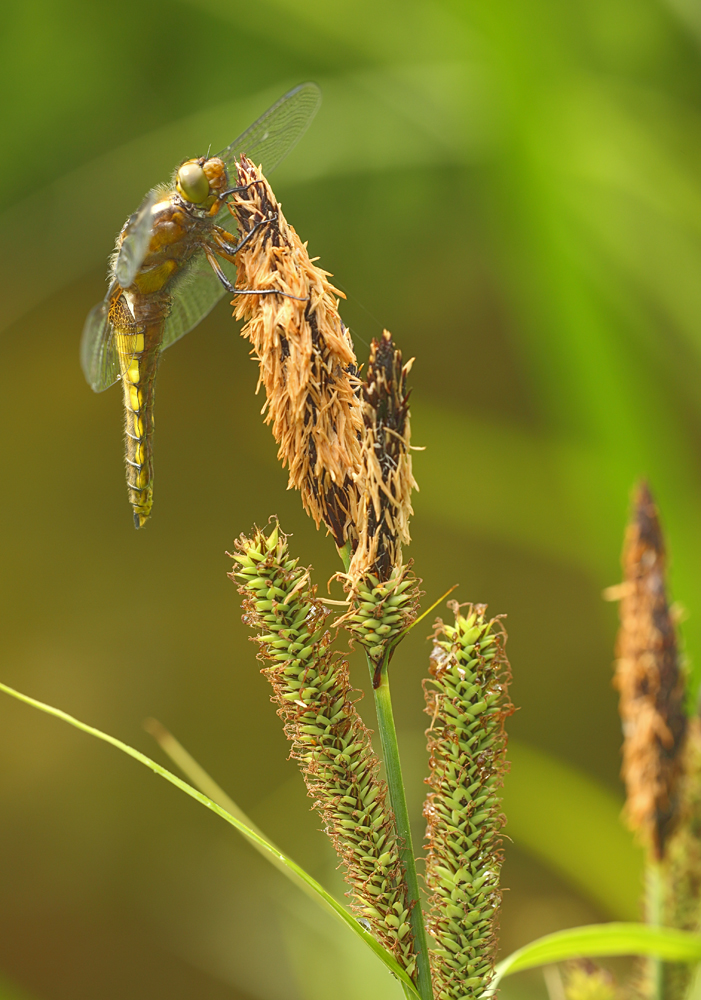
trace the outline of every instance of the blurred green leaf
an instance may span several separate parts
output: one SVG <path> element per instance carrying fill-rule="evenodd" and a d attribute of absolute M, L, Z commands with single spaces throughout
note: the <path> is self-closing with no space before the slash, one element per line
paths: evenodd
<path fill-rule="evenodd" d="M 27 992 L 17 987 L 0 973 L 0 1000 L 33 1000 Z"/>
<path fill-rule="evenodd" d="M 524 848 L 553 869 L 612 916 L 629 919 L 638 916 L 643 882 L 643 856 L 619 818 L 623 802 L 592 778 L 571 765 L 512 738 L 507 753 L 512 765 L 504 785 L 504 811 L 507 817 L 506 832 L 518 846 Z"/>
<path fill-rule="evenodd" d="M 416 399 L 412 408 L 414 441 L 427 449 L 413 458 L 420 489 L 415 501 L 417 512 L 478 535 L 502 542 L 601 574 L 616 559 L 618 544 L 614 526 L 612 539 L 597 532 L 598 517 L 577 522 L 564 469 L 582 479 L 597 474 L 597 451 L 562 440 L 554 440 L 515 425 L 483 421 Z M 613 540 L 613 553 L 606 545 Z"/>
<path fill-rule="evenodd" d="M 667 961 L 696 962 L 701 961 L 701 936 L 684 931 L 632 923 L 611 923 L 573 928 L 544 936 L 519 949 L 497 964 L 495 976 L 486 995 L 491 995 L 501 979 L 516 972 L 543 965 L 581 957 L 608 955 L 628 956 L 651 955 Z"/>

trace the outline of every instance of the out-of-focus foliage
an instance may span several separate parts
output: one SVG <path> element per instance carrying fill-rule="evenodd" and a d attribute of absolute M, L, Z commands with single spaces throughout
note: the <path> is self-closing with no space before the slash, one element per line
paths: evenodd
<path fill-rule="evenodd" d="M 225 145 L 286 88 L 309 77 L 321 83 L 325 101 L 314 127 L 272 180 L 288 218 L 350 296 L 342 311 L 363 358 L 370 338 L 387 325 L 407 358 L 415 353 L 412 427 L 419 484 L 411 553 L 430 597 L 460 580 L 460 600 L 489 601 L 491 613 L 507 612 L 517 712 L 508 728 L 517 738 L 505 796 L 513 817 L 505 867 L 504 950 L 568 925 L 635 913 L 637 853 L 616 822 L 619 730 L 609 676 L 616 615 L 598 594 L 615 580 L 629 489 L 645 473 L 659 502 L 671 552 L 673 596 L 689 609 L 685 640 L 696 678 L 701 672 L 701 21 L 692 0 L 491 0 L 340 0 L 181 0 L 90 4 L 83 0 L 33 0 L 7 11 L 0 36 L 3 156 L 0 160 L 0 397 L 4 430 L 0 593 L 3 679 L 150 750 L 138 723 L 147 714 L 161 717 L 276 842 L 339 894 L 343 891 L 294 770 L 241 624 L 223 553 L 236 534 L 275 513 L 320 579 L 339 569 L 331 543 L 313 530 L 286 485 L 253 393 L 256 377 L 225 304 L 164 357 L 157 393 L 156 502 L 149 530 L 134 533 L 124 492 L 118 391 L 93 397 L 78 368 L 77 348 L 84 315 L 103 294 L 106 262 L 116 231 L 144 194 L 183 158 Z M 300 1000 L 325 996 L 328 977 L 337 975 L 347 998 L 396 996 L 393 984 L 341 941 L 249 852 L 193 809 L 98 748 L 13 704 L 2 704 L 0 968 L 38 1000 L 241 998 Z M 418 839 L 426 768 L 419 680 L 427 671 L 428 646 L 415 630 L 393 665 L 393 683 Z M 504 985 L 506 998 L 536 997 L 540 982 L 525 975 Z"/>
<path fill-rule="evenodd" d="M 3 977 L 0 981 L 0 1000 L 30 1000 L 29 996 L 24 992 L 20 992 L 15 986 L 11 984 Z"/>

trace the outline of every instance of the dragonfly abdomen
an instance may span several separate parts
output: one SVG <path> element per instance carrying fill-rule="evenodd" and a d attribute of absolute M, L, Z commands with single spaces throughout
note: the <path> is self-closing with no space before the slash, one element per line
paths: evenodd
<path fill-rule="evenodd" d="M 150 515 L 153 502 L 153 470 L 154 388 L 162 335 L 162 323 L 150 327 L 134 325 L 126 329 L 115 329 L 115 344 L 119 359 L 125 410 L 125 456 L 126 460 L 128 496 L 133 509 L 135 526 L 139 528 L 143 526 Z"/>

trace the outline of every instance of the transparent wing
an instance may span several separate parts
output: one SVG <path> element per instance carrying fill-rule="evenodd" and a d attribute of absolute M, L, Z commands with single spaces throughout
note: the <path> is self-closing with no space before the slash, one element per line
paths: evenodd
<path fill-rule="evenodd" d="M 112 334 L 113 329 L 108 317 L 109 303 L 105 300 L 93 308 L 86 319 L 81 340 L 81 363 L 87 382 L 95 392 L 102 392 L 116 382 L 119 376 L 119 362 Z"/>
<path fill-rule="evenodd" d="M 200 251 L 190 262 L 183 277 L 173 288 L 171 311 L 166 321 L 161 349 L 165 350 L 200 323 L 225 293 L 225 289 L 209 264 L 203 252 Z M 218 262 L 233 285 L 236 279 L 235 266 L 220 258 Z"/>
<path fill-rule="evenodd" d="M 235 161 L 244 153 L 257 165 L 262 165 L 263 172 L 268 175 L 294 147 L 307 129 L 317 112 L 321 102 L 321 91 L 315 83 L 307 82 L 296 87 L 283 96 L 274 104 L 252 125 L 232 143 L 216 155 L 225 162 L 231 183 L 235 183 Z M 232 220 L 228 210 L 225 206 L 218 214 L 217 222 L 227 228 L 224 219 Z"/>
<path fill-rule="evenodd" d="M 268 175 L 294 147 L 313 120 L 321 101 L 321 92 L 315 83 L 305 83 L 294 88 L 278 100 L 251 126 L 218 155 L 224 162 L 231 178 L 236 159 L 245 153 Z M 226 292 L 201 251 L 188 264 L 181 279 L 173 288 L 171 311 L 166 321 L 161 349 L 166 349 L 195 327 L 212 309 Z M 81 349 L 81 360 L 87 380 L 96 393 L 102 391 L 117 381 L 119 373 L 118 359 L 112 340 L 112 331 L 107 318 L 107 307 L 103 302 L 90 313 L 85 325 Z M 121 287 L 126 288 L 132 284 L 148 250 L 152 231 L 152 208 L 157 198 L 157 191 L 151 191 L 127 223 L 127 230 L 116 261 L 115 277 Z M 231 232 L 233 219 L 227 207 L 223 206 L 216 218 L 216 223 Z M 236 283 L 235 267 L 221 258 L 218 262 L 231 282 Z"/>
<path fill-rule="evenodd" d="M 152 190 L 147 194 L 138 210 L 131 216 L 127 223 L 127 230 L 119 251 L 115 267 L 115 276 L 121 288 L 127 288 L 132 284 L 148 250 L 153 227 L 153 221 L 152 208 L 156 201 L 157 196 L 156 191 Z"/>

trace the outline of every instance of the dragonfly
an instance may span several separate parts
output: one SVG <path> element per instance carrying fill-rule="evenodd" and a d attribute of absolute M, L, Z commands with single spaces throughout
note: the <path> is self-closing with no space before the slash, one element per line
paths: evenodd
<path fill-rule="evenodd" d="M 150 516 L 153 503 L 153 448 L 155 380 L 161 353 L 200 323 L 225 293 L 265 295 L 278 292 L 235 289 L 235 256 L 252 233 L 237 243 L 227 199 L 239 189 L 229 184 L 242 153 L 269 174 L 300 140 L 318 110 L 322 94 L 315 83 L 303 83 L 285 94 L 218 155 L 185 160 L 176 170 L 170 183 L 152 189 L 119 233 L 108 277 L 108 289 L 103 301 L 90 311 L 84 327 L 81 345 L 81 364 L 88 383 L 98 394 L 121 380 L 124 397 L 127 488 L 136 528 L 141 528 Z"/>

